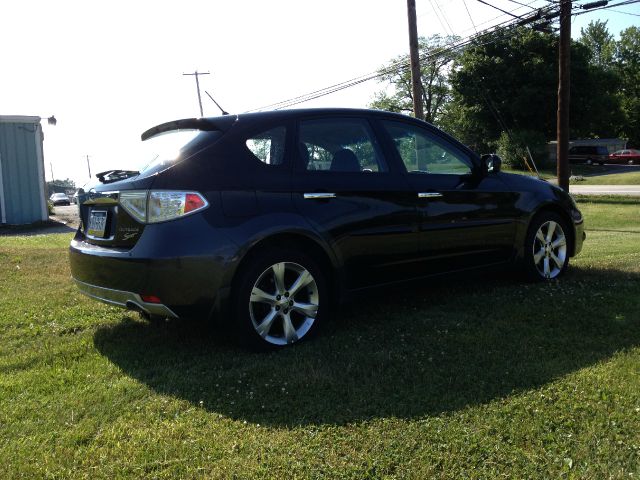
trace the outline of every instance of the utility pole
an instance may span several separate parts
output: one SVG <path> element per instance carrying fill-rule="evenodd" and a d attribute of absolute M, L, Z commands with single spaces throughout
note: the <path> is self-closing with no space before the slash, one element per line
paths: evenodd
<path fill-rule="evenodd" d="M 559 60 L 558 100 L 557 119 L 557 170 L 558 184 L 564 191 L 569 192 L 569 164 L 568 160 L 569 140 L 569 115 L 570 93 L 570 53 L 571 31 L 571 11 L 572 7 L 571 0 L 560 0 L 560 27 Z"/>
<path fill-rule="evenodd" d="M 197 70 L 193 73 L 183 73 L 183 76 L 189 76 L 191 75 L 195 76 L 197 91 L 199 105 L 200 111 L 200 116 L 203 117 L 203 109 L 202 105 L 200 89 L 199 82 L 199 75 L 207 75 L 211 73 L 207 72 L 198 72 Z"/>
<path fill-rule="evenodd" d="M 50 162 L 50 167 L 52 182 L 54 181 L 54 177 L 53 173 L 52 162 Z"/>
<path fill-rule="evenodd" d="M 89 155 L 86 155 L 86 158 L 88 170 L 89 178 L 91 178 L 91 172 L 90 168 Z"/>
<path fill-rule="evenodd" d="M 423 104 L 422 99 L 422 90 L 420 69 L 417 26 L 415 0 L 407 0 L 409 34 L 410 54 L 410 59 L 414 116 L 419 119 L 424 120 Z"/>

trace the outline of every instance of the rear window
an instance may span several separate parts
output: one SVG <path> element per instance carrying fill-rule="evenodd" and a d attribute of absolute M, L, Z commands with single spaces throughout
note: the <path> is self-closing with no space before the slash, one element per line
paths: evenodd
<path fill-rule="evenodd" d="M 137 170 L 139 171 L 141 176 L 149 176 L 164 170 L 182 161 L 200 150 L 206 146 L 211 144 L 218 140 L 224 133 L 217 131 L 183 130 L 176 130 L 149 139 L 143 142 L 138 158 L 140 159 Z"/>

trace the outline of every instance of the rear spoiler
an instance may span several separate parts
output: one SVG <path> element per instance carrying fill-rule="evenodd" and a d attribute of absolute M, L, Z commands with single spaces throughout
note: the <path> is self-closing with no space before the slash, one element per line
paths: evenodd
<path fill-rule="evenodd" d="M 230 116 L 228 117 L 211 119 L 207 118 L 195 118 L 176 120 L 155 126 L 142 133 L 141 140 L 144 141 L 159 135 L 169 132 L 179 130 L 221 131 L 225 131 L 229 129 L 233 123 L 237 120 L 237 116 Z"/>

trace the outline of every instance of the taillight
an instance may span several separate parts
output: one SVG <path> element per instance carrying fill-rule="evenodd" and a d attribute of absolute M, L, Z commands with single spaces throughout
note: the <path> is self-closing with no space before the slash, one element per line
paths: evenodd
<path fill-rule="evenodd" d="M 196 192 L 191 192 L 156 190 L 150 191 L 128 191 L 120 192 L 119 199 L 120 205 L 133 217 L 141 223 L 157 223 L 176 219 L 199 211 L 207 207 L 208 203 L 202 195 Z"/>

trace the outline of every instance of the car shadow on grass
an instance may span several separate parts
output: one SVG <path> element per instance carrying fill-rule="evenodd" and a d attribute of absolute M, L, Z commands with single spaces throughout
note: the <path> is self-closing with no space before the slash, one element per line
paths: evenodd
<path fill-rule="evenodd" d="M 97 349 L 124 372 L 161 394 L 185 400 L 208 411 L 251 422 L 277 426 L 341 424 L 385 417 L 413 418 L 438 414 L 488 402 L 538 387 L 580 369 L 611 357 L 614 353 L 640 344 L 640 274 L 617 271 L 573 268 L 561 282 L 528 285 L 503 274 L 455 279 L 434 279 L 365 295 L 345 305 L 319 338 L 278 352 L 252 353 L 238 347 L 202 323 L 173 321 L 157 326 L 125 316 L 120 323 L 99 329 L 93 338 Z"/>

